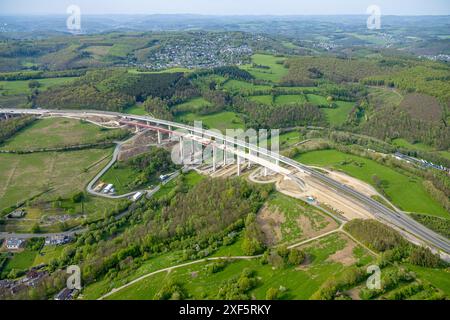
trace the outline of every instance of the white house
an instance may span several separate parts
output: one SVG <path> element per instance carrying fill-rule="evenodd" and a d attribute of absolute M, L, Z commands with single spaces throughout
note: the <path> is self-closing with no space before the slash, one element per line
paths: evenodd
<path fill-rule="evenodd" d="M 13 238 L 9 238 L 8 240 L 7 238 L 6 245 L 7 249 L 12 250 L 16 250 L 20 248 L 24 241 L 23 239 Z"/>

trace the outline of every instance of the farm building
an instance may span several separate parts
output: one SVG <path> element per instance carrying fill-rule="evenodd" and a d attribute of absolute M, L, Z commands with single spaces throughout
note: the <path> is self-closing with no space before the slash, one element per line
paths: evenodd
<path fill-rule="evenodd" d="M 63 245 L 69 243 L 71 239 L 69 236 L 65 236 L 57 235 L 55 236 L 47 237 L 45 241 L 45 245 Z"/>

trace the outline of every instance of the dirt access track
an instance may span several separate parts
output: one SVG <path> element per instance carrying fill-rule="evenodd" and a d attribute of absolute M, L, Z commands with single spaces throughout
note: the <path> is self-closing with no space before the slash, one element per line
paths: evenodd
<path fill-rule="evenodd" d="M 332 188 L 321 183 L 307 174 L 297 173 L 296 176 L 304 181 L 307 186 L 302 190 L 299 185 L 292 180 L 289 179 L 282 176 L 277 176 L 278 178 L 276 185 L 278 191 L 289 196 L 303 200 L 308 197 L 313 197 L 316 201 L 317 206 L 323 205 L 326 207 L 330 207 L 339 213 L 348 220 L 359 219 L 373 219 L 373 216 L 364 205 L 360 204 L 353 199 L 338 192 Z M 339 181 L 353 188 L 357 187 L 358 190 L 366 194 L 367 191 L 369 196 L 377 194 L 370 186 L 365 185 L 355 179 L 350 180 L 349 178 L 340 176 Z M 357 184 L 352 180 L 356 180 Z"/>

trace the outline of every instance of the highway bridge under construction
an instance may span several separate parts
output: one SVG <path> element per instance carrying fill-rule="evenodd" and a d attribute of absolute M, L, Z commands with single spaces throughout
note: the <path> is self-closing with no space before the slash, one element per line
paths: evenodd
<path fill-rule="evenodd" d="M 287 179 L 293 180 L 301 187 L 305 182 L 296 174 L 300 173 L 311 177 L 342 195 L 364 206 L 378 220 L 392 226 L 406 234 L 413 237 L 438 252 L 445 256 L 450 255 L 450 241 L 442 236 L 428 229 L 404 213 L 387 207 L 368 196 L 348 186 L 341 183 L 318 171 L 291 159 L 237 137 L 224 135 L 215 130 L 207 130 L 199 127 L 158 119 L 148 116 L 142 116 L 94 110 L 55 110 L 33 109 L 0 109 L 0 116 L 5 118 L 17 115 L 26 115 L 82 118 L 94 117 L 109 118 L 111 122 L 115 122 L 119 125 L 135 127 L 155 131 L 158 137 L 158 142 L 162 143 L 163 135 L 169 136 L 172 141 L 178 140 L 179 144 L 178 150 L 181 162 L 187 157 L 192 160 L 198 152 L 202 154 L 205 149 L 209 149 L 212 155 L 212 166 L 214 171 L 219 164 L 226 165 L 228 161 L 237 161 L 237 174 L 239 174 L 246 160 L 248 164 L 256 164 L 265 168 L 266 172 L 270 171 L 282 175 Z M 185 147 L 185 142 L 189 142 L 190 149 Z M 232 160 L 228 156 L 232 154 Z"/>

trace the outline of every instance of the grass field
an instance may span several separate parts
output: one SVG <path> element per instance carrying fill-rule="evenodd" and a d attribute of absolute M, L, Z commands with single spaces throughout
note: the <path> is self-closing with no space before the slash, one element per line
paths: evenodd
<path fill-rule="evenodd" d="M 375 108 L 390 107 L 399 106 L 403 99 L 403 96 L 398 92 L 391 89 L 385 88 L 378 88 L 380 87 L 375 88 L 371 87 L 373 88 L 369 88 L 369 93 L 368 97 L 369 101 Z"/>
<path fill-rule="evenodd" d="M 322 110 L 326 115 L 328 122 L 333 126 L 340 126 L 346 121 L 349 114 L 355 106 L 355 102 L 337 101 L 333 101 L 337 104 L 337 108 L 322 108 Z M 326 97 L 314 94 L 306 94 L 307 101 L 315 105 L 320 106 L 327 106 L 331 103 L 328 102 Z"/>
<path fill-rule="evenodd" d="M 440 289 L 446 293 L 446 295 L 450 295 L 450 271 L 445 269 L 435 269 L 416 266 L 408 265 L 408 268 L 417 274 L 420 278 L 425 280 L 429 282 L 434 286 Z"/>
<path fill-rule="evenodd" d="M 221 112 L 217 113 L 208 115 L 197 115 L 194 113 L 189 113 L 183 114 L 177 117 L 175 121 L 180 121 L 189 123 L 193 123 L 195 121 L 202 121 L 204 126 L 206 126 L 210 129 L 216 129 L 221 131 L 225 133 L 225 129 L 237 129 L 246 127 L 243 121 L 236 113 L 230 112 Z"/>
<path fill-rule="evenodd" d="M 106 172 L 101 178 L 101 181 L 107 184 L 113 184 L 117 194 L 119 195 L 134 191 L 130 189 L 129 185 L 134 181 L 139 174 L 139 172 L 129 167 L 122 167 L 114 166 Z M 156 182 L 157 182 L 157 179 L 152 179 Z M 143 186 L 146 187 L 148 186 Z"/>
<path fill-rule="evenodd" d="M 251 95 L 250 100 L 261 103 L 269 105 L 278 105 L 299 104 L 303 104 L 307 101 L 304 95 L 292 94 L 294 95 L 280 95 L 275 97 L 275 98 L 271 95 L 266 95 L 252 96 Z"/>
<path fill-rule="evenodd" d="M 297 104 L 304 104 L 306 101 L 306 99 L 304 95 L 279 95 L 281 96 L 276 96 L 275 100 L 275 104 L 278 105 Z"/>
<path fill-rule="evenodd" d="M 15 253 L 11 259 L 7 262 L 2 272 L 6 274 L 10 272 L 10 271 L 14 269 L 19 270 L 26 270 L 32 266 L 33 266 L 34 261 L 37 254 L 37 252 L 35 251 L 25 250 L 25 251 L 17 253 Z"/>
<path fill-rule="evenodd" d="M 330 167 L 344 172 L 356 178 L 375 186 L 372 176 L 376 175 L 388 185 L 384 187 L 385 193 L 390 197 L 393 204 L 405 211 L 410 212 L 429 214 L 450 219 L 450 214 L 426 192 L 419 177 L 409 177 L 390 168 L 382 165 L 374 161 L 360 157 L 343 153 L 335 150 L 324 150 L 320 151 L 309 152 L 298 156 L 295 160 L 306 164 L 319 166 Z"/>
<path fill-rule="evenodd" d="M 201 175 L 194 171 L 187 172 L 189 173 L 184 174 L 185 183 L 190 187 L 194 187 L 196 185 L 204 179 L 205 179 L 205 176 Z"/>
<path fill-rule="evenodd" d="M 417 143 L 413 144 L 404 139 L 399 138 L 392 141 L 392 143 L 396 146 L 406 148 L 411 150 L 426 151 L 432 151 L 434 150 L 433 147 L 427 145 L 422 143 Z"/>
<path fill-rule="evenodd" d="M 352 110 L 354 108 L 355 104 L 356 103 L 352 102 L 337 101 L 336 103 L 338 107 L 334 109 L 328 108 L 321 109 L 323 110 L 327 117 L 327 119 L 332 126 L 339 126 L 343 124 L 344 124 L 347 119 L 349 114 Z"/>
<path fill-rule="evenodd" d="M 438 154 L 445 158 L 450 160 L 450 151 L 441 151 L 437 153 L 440 153 Z"/>
<path fill-rule="evenodd" d="M 330 103 L 327 99 L 326 97 L 314 94 L 307 94 L 306 97 L 307 97 L 307 101 L 311 103 L 311 104 L 318 105 L 329 105 Z"/>
<path fill-rule="evenodd" d="M 259 280 L 257 286 L 249 292 L 257 300 L 265 299 L 266 293 L 269 288 L 286 288 L 281 299 L 307 299 L 330 277 L 343 271 L 347 268 L 340 263 L 329 259 L 331 255 L 343 249 L 349 244 L 349 240 L 339 235 L 332 235 L 315 242 L 305 248 L 311 260 L 309 264 L 302 268 L 290 267 L 278 268 L 275 272 L 270 265 L 262 265 L 258 259 L 253 260 L 230 262 L 223 271 L 213 274 L 207 273 L 206 268 L 211 262 L 202 263 L 195 265 L 174 270 L 170 273 L 161 273 L 145 279 L 130 286 L 112 295 L 109 299 L 142 299 L 147 300 L 152 299 L 167 279 L 171 278 L 181 283 L 192 299 L 212 299 L 216 297 L 219 289 L 225 281 L 237 276 L 246 268 L 254 270 Z M 363 253 L 364 249 L 360 248 L 358 252 L 355 248 L 353 254 L 355 258 L 364 256 L 366 259 L 368 255 Z"/>
<path fill-rule="evenodd" d="M 252 93 L 257 90 L 271 90 L 272 88 L 271 86 L 267 85 L 259 85 L 253 84 L 249 82 L 237 80 L 227 80 L 223 86 L 226 90 L 233 92 L 248 93 Z"/>
<path fill-rule="evenodd" d="M 251 65 L 244 66 L 243 69 L 245 69 L 253 75 L 257 79 L 268 81 L 276 83 L 281 81 L 284 76 L 288 74 L 288 69 L 283 66 L 285 58 L 262 54 L 256 54 L 252 56 L 252 62 L 257 65 L 268 67 L 269 68 L 258 68 Z"/>
<path fill-rule="evenodd" d="M 268 105 L 272 105 L 273 103 L 273 96 L 271 95 L 260 95 L 256 96 L 253 96 L 249 97 L 250 100 L 256 102 Z"/>
<path fill-rule="evenodd" d="M 212 104 L 203 98 L 202 97 L 198 97 L 190 100 L 184 103 L 179 104 L 173 107 L 176 111 L 181 113 L 188 112 L 192 112 L 194 113 L 206 106 L 211 106 Z"/>
<path fill-rule="evenodd" d="M 144 108 L 142 105 L 137 105 L 137 104 L 131 107 L 126 109 L 124 112 L 129 114 L 141 116 L 149 115 L 149 114 Z"/>
<path fill-rule="evenodd" d="M 0 150 L 34 150 L 42 148 L 53 148 L 84 144 L 94 143 L 106 140 L 116 130 L 103 129 L 93 124 L 74 119 L 58 118 L 49 118 L 47 119 L 38 120 L 5 142 Z"/>
<path fill-rule="evenodd" d="M 304 138 L 300 133 L 300 132 L 294 130 L 289 132 L 281 133 L 279 136 L 279 143 L 280 149 L 285 149 L 291 147 L 296 144 L 304 140 Z M 272 139 L 267 140 L 267 147 L 270 148 L 271 146 Z M 264 142 L 264 140 L 263 140 L 258 143 L 262 146 Z"/>
<path fill-rule="evenodd" d="M 0 225 L 0 232 L 31 233 L 34 225 L 38 223 L 41 228 L 41 232 L 48 233 L 57 233 L 78 226 L 86 220 L 92 222 L 107 217 L 110 212 L 116 209 L 119 204 L 122 200 L 114 200 L 97 197 L 87 196 L 83 202 L 83 204 L 79 203 L 73 203 L 70 198 L 61 200 L 57 200 L 57 196 L 53 193 L 49 193 L 43 195 L 30 203 L 26 204 L 22 207 L 27 213 L 24 219 L 10 220 L 6 220 L 5 224 Z M 57 218 L 68 217 L 69 219 L 65 221 L 65 230 L 61 229 L 59 222 L 55 220 L 52 222 L 47 221 L 50 217 Z M 86 215 L 86 219 L 81 215 L 82 214 Z"/>
<path fill-rule="evenodd" d="M 90 150 L 50 153 L 38 153 L 22 155 L 4 154 L 0 154 L 0 210 L 37 195 L 50 188 L 53 188 L 45 197 L 54 197 L 58 196 L 69 197 L 75 192 L 82 191 L 90 179 L 109 161 L 113 149 L 88 149 Z"/>
<path fill-rule="evenodd" d="M 44 246 L 41 251 L 37 254 L 33 263 L 33 266 L 37 266 L 41 264 L 49 264 L 52 260 L 60 258 L 61 255 L 63 251 L 67 246 Z"/>
<path fill-rule="evenodd" d="M 30 81 L 37 81 L 42 85 L 38 89 L 41 91 L 45 90 L 50 87 L 65 84 L 79 78 L 75 77 L 65 77 L 63 78 L 48 78 L 32 80 L 3 81 L 0 81 L 0 94 L 7 95 L 15 95 L 26 94 L 30 92 L 28 85 Z"/>
<path fill-rule="evenodd" d="M 96 58 L 97 59 L 107 55 L 112 47 L 113 46 L 90 46 L 86 48 L 83 50 L 90 53 Z"/>
<path fill-rule="evenodd" d="M 288 132 L 280 134 L 279 139 L 280 147 L 282 148 L 286 148 L 298 143 L 302 141 L 303 140 L 303 136 L 297 131 L 290 131 L 292 132 Z"/>

